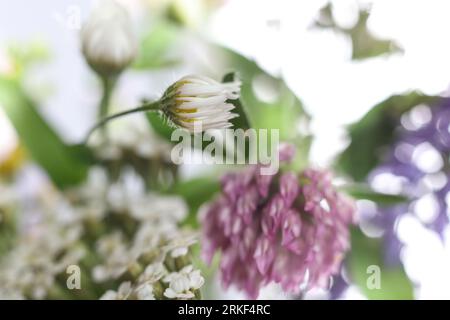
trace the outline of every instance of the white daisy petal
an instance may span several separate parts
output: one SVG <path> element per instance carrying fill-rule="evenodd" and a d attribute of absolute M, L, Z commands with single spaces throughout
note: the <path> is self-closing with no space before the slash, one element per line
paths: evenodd
<path fill-rule="evenodd" d="M 168 118 L 177 125 L 191 131 L 196 130 L 201 123 L 201 130 L 230 128 L 233 125 L 228 121 L 238 116 L 238 114 L 230 112 L 236 107 L 231 103 L 227 103 L 227 100 L 231 100 L 239 98 L 241 82 L 236 81 L 225 83 L 220 83 L 207 77 L 198 75 L 191 75 L 182 78 L 168 89 L 161 100 L 163 103 L 162 109 Z"/>

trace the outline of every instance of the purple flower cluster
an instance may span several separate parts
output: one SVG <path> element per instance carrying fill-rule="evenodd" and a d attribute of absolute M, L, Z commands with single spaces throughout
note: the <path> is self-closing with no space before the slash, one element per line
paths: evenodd
<path fill-rule="evenodd" d="M 372 185 L 376 185 L 375 181 L 381 176 L 387 174 L 401 182 L 398 192 L 410 198 L 404 203 L 387 207 L 379 207 L 375 215 L 371 213 L 365 218 L 368 213 L 362 208 L 359 216 L 384 232 L 382 238 L 384 246 L 384 264 L 391 266 L 401 265 L 400 255 L 403 245 L 397 234 L 396 228 L 398 220 L 405 215 L 417 215 L 416 205 L 423 197 L 427 197 L 433 201 L 435 205 L 427 205 L 427 212 L 435 211 L 429 221 L 423 221 L 424 226 L 442 236 L 445 229 L 449 222 L 447 197 L 450 191 L 450 172 L 449 168 L 450 150 L 450 99 L 445 98 L 438 104 L 428 107 L 422 105 L 403 115 L 402 120 L 398 127 L 396 140 L 390 148 L 383 163 L 377 167 L 370 173 L 368 180 Z M 347 284 L 340 274 L 335 280 L 331 293 L 333 298 L 338 298 L 345 289 Z M 421 158 L 425 153 L 434 154 L 433 158 Z M 389 184 L 393 181 L 386 181 L 385 184 Z M 437 163 L 441 158 L 442 164 Z"/>
<path fill-rule="evenodd" d="M 298 293 L 303 285 L 307 288 L 320 286 L 326 288 L 332 275 L 338 272 L 345 253 L 349 248 L 349 225 L 354 222 L 355 209 L 352 200 L 337 192 L 333 187 L 330 172 L 308 169 L 298 175 L 292 172 L 279 172 L 274 175 L 260 175 L 260 166 L 252 166 L 243 172 L 226 174 L 222 181 L 222 193 L 205 211 L 202 217 L 203 227 L 203 255 L 210 262 L 217 250 L 222 252 L 220 267 L 222 281 L 225 287 L 232 285 L 245 292 L 251 299 L 258 296 L 260 288 L 271 282 L 279 283 L 286 292 Z M 280 161 L 288 161 L 292 156 L 292 149 L 285 149 L 280 152 Z"/>
<path fill-rule="evenodd" d="M 390 207 L 379 208 L 377 213 L 370 221 L 383 230 L 383 238 L 385 245 L 385 262 L 392 265 L 400 263 L 400 251 L 403 246 L 396 233 L 395 227 L 399 218 L 405 214 L 420 215 L 424 209 L 417 206 L 425 197 L 432 202 L 427 203 L 426 211 L 433 214 L 423 221 L 424 226 L 441 235 L 449 222 L 447 198 L 450 190 L 450 173 L 449 168 L 450 146 L 450 99 L 443 99 L 441 103 L 432 107 L 420 106 L 406 114 L 402 118 L 402 126 L 399 127 L 397 140 L 390 149 L 385 161 L 370 174 L 369 179 L 372 185 L 381 174 L 389 174 L 400 180 L 400 193 L 407 196 L 410 200 L 406 203 Z"/>

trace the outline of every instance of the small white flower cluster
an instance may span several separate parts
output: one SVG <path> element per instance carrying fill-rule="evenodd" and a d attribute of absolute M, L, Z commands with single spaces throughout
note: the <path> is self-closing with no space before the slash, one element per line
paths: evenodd
<path fill-rule="evenodd" d="M 56 212 L 45 212 L 45 216 L 43 216 L 41 221 L 32 226 L 28 232 L 20 237 L 15 246 L 1 259 L 0 268 L 0 288 L 6 298 L 23 297 L 23 298 L 42 299 L 48 297 L 50 292 L 55 286 L 60 286 L 57 282 L 57 276 L 63 273 L 69 265 L 78 264 L 85 254 L 85 250 L 79 241 L 82 230 L 77 226 L 62 225 L 51 216 Z"/>
<path fill-rule="evenodd" d="M 195 235 L 185 232 L 177 231 L 166 234 L 164 229 L 160 229 L 156 226 L 145 224 L 139 229 L 131 243 L 127 246 L 127 241 L 122 233 L 116 233 L 103 236 L 96 243 L 97 252 L 104 262 L 94 267 L 92 276 L 95 281 L 100 282 L 119 278 L 127 272 L 134 273 L 137 266 L 140 270 L 141 259 L 145 262 L 164 261 L 185 258 L 189 252 L 189 247 L 196 243 Z"/>
<path fill-rule="evenodd" d="M 97 243 L 97 251 L 105 263 L 97 266 L 93 270 L 93 277 L 95 281 L 101 282 L 113 279 L 119 279 L 127 275 L 135 278 L 135 282 L 128 284 L 128 280 L 119 287 L 118 291 L 107 291 L 103 297 L 105 299 L 118 299 L 127 298 L 147 300 L 155 298 L 191 299 L 196 297 L 197 291 L 204 283 L 199 270 L 195 270 L 189 265 L 179 269 L 178 265 L 189 263 L 189 247 L 196 243 L 196 237 L 191 233 L 178 230 L 168 224 L 142 223 L 131 242 L 127 247 L 123 234 L 116 233 L 102 237 Z M 128 295 L 124 295 L 124 288 L 128 288 Z M 150 263 L 145 268 L 141 267 L 146 263 Z"/>
<path fill-rule="evenodd" d="M 196 235 L 188 231 L 180 229 L 178 225 L 187 215 L 187 207 L 181 198 L 146 192 L 142 178 L 132 171 L 126 171 L 112 184 L 105 170 L 98 167 L 92 170 L 85 184 L 62 194 L 53 188 L 43 188 L 33 207 L 38 221 L 31 225 L 21 236 L 15 247 L 0 262 L 0 296 L 7 298 L 19 297 L 36 299 L 61 298 L 61 290 L 70 296 L 73 293 L 66 289 L 67 267 L 74 264 L 82 266 L 83 276 L 89 287 L 118 286 L 117 292 L 108 290 L 103 298 L 128 299 L 172 298 L 177 299 L 197 298 L 199 294 L 198 290 L 203 283 L 199 270 L 185 267 L 190 264 L 189 249 L 196 241 Z M 93 292 L 81 291 L 90 297 L 95 297 L 98 293 L 98 289 Z M 177 277 L 178 273 L 185 278 Z"/>
<path fill-rule="evenodd" d="M 199 270 L 195 270 L 192 265 L 188 265 L 177 271 L 169 273 L 166 267 L 161 263 L 155 263 L 148 266 L 139 278 L 135 286 L 129 281 L 123 282 L 119 287 L 117 291 L 109 290 L 100 298 L 103 300 L 119 300 L 134 299 L 143 300 L 168 299 L 176 299 L 183 300 L 196 298 L 200 289 L 204 283 L 204 279 L 201 275 Z"/>
<path fill-rule="evenodd" d="M 195 291 L 202 287 L 204 283 L 204 279 L 201 275 L 199 270 L 194 270 L 193 265 L 188 265 L 183 268 L 177 272 L 173 272 L 164 277 L 163 282 L 170 284 L 164 292 L 164 296 L 170 299 L 191 299 L 195 297 Z"/>
<path fill-rule="evenodd" d="M 108 174 L 102 167 L 93 167 L 89 173 L 88 178 L 85 184 L 73 190 L 68 190 L 68 196 L 71 201 L 76 204 L 75 210 L 69 215 L 76 219 L 84 219 L 88 216 L 92 219 L 102 219 L 107 212 L 123 217 L 128 216 L 133 219 L 143 223 L 151 223 L 159 228 L 168 228 L 177 229 L 176 224 L 184 219 L 187 214 L 187 207 L 184 201 L 179 197 L 147 192 L 143 179 L 133 170 L 124 170 L 116 181 L 109 181 Z"/>
<path fill-rule="evenodd" d="M 187 207 L 182 199 L 174 196 L 164 196 L 146 192 L 142 179 L 132 171 L 125 171 L 115 183 L 109 183 L 105 172 L 99 168 L 95 168 L 91 171 L 87 183 L 76 191 L 83 197 L 82 206 L 84 213 L 93 212 L 99 207 L 98 198 L 103 199 L 103 208 L 100 208 L 100 212 L 108 212 L 124 225 L 131 225 L 134 230 L 131 236 L 119 229 L 100 235 L 95 244 L 95 251 L 102 262 L 92 268 L 92 279 L 98 283 L 119 279 L 125 275 L 136 277 L 140 270 L 144 268 L 146 263 L 151 263 L 177 259 L 183 259 L 189 254 L 189 249 L 196 241 L 196 235 L 179 229 L 177 224 L 185 218 L 187 213 Z M 149 292 L 148 282 L 143 283 L 140 276 L 138 282 L 133 286 L 133 290 L 137 290 L 133 297 L 138 298 Z M 124 297 L 123 292 L 128 287 L 125 281 L 123 285 L 115 294 L 116 297 Z M 106 295 L 111 297 L 112 291 L 108 291 Z M 83 216 L 77 213 L 78 217 Z"/>
<path fill-rule="evenodd" d="M 122 283 L 119 287 L 117 291 L 112 290 L 108 290 L 100 299 L 101 300 L 127 300 L 131 295 L 133 291 L 132 286 L 130 281 L 129 281 Z M 148 300 L 152 300 L 154 299 L 150 299 Z"/>

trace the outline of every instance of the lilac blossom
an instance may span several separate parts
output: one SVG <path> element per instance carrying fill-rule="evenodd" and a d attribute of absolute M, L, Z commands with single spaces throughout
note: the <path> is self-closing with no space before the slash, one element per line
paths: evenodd
<path fill-rule="evenodd" d="M 379 206 L 374 216 L 361 207 L 360 214 L 361 220 L 364 220 L 381 231 L 384 248 L 384 263 L 389 266 L 397 266 L 401 265 L 400 255 L 403 245 L 396 232 L 397 221 L 405 215 L 417 216 L 424 226 L 442 236 L 445 229 L 449 222 L 447 196 L 450 189 L 450 173 L 448 160 L 450 156 L 450 99 L 443 99 L 440 103 L 431 107 L 420 105 L 402 116 L 396 134 L 396 139 L 386 154 L 384 161 L 369 174 L 368 181 L 376 191 L 401 194 L 410 199 L 406 202 L 391 206 Z M 427 205 L 426 211 L 432 211 L 432 215 L 426 219 L 420 219 L 420 215 L 423 208 L 418 207 L 418 203 L 426 197 L 430 198 L 432 203 Z M 340 277 L 334 283 L 340 283 L 331 289 L 332 298 L 338 298 L 343 290 L 345 281 Z M 378 184 L 380 177 L 384 179 L 383 183 Z"/>
<path fill-rule="evenodd" d="M 312 169 L 307 169 L 300 174 L 292 172 L 279 172 L 273 175 L 260 175 L 260 166 L 251 166 L 242 172 L 226 174 L 222 180 L 222 194 L 204 210 L 202 218 L 203 226 L 203 255 L 209 263 L 217 251 L 221 251 L 220 271 L 222 281 L 225 287 L 232 285 L 243 291 L 251 298 L 257 298 L 260 289 L 271 282 L 279 283 L 284 291 L 295 294 L 299 293 L 302 288 L 327 287 L 331 276 L 339 271 L 342 260 L 349 247 L 349 225 L 354 222 L 355 209 L 352 200 L 337 192 L 332 183 L 332 177 L 329 172 Z M 280 158 L 282 162 L 290 161 L 293 155 L 292 148 L 285 148 L 280 151 Z"/>
<path fill-rule="evenodd" d="M 432 107 L 421 105 L 402 116 L 402 125 L 398 130 L 398 138 L 390 150 L 383 164 L 373 170 L 369 177 L 369 182 L 376 188 L 376 178 L 388 174 L 389 179 L 397 179 L 399 185 L 398 190 L 392 190 L 408 197 L 409 202 L 389 207 L 380 207 L 377 213 L 370 221 L 383 230 L 383 239 L 385 246 L 385 262 L 389 264 L 401 263 L 399 258 L 402 244 L 397 236 L 395 228 L 397 220 L 406 214 L 416 216 L 426 227 L 442 236 L 443 232 L 449 221 L 448 206 L 446 199 L 447 195 L 450 190 L 450 176 L 448 159 L 450 155 L 450 99 L 444 99 L 440 104 Z M 429 199 L 426 210 L 431 214 L 427 217 L 420 216 L 424 210 L 420 206 L 420 202 Z"/>

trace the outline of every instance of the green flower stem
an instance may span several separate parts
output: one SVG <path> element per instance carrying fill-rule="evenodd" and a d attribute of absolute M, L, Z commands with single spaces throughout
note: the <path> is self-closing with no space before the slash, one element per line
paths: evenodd
<path fill-rule="evenodd" d="M 139 112 L 155 111 L 160 110 L 160 105 L 159 101 L 154 101 L 156 102 L 148 102 L 141 106 L 136 108 L 127 110 L 110 116 L 105 117 L 96 124 L 88 133 L 85 139 L 85 143 L 86 143 L 93 132 L 102 127 L 109 122 L 114 119 L 131 114 Z"/>
<path fill-rule="evenodd" d="M 108 114 L 109 107 L 112 94 L 116 82 L 116 78 L 114 77 L 103 76 L 102 78 L 101 76 L 103 94 L 100 103 L 98 114 L 98 119 L 102 119 L 106 117 Z"/>

